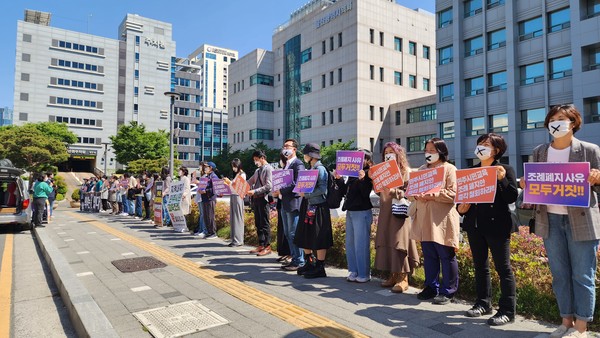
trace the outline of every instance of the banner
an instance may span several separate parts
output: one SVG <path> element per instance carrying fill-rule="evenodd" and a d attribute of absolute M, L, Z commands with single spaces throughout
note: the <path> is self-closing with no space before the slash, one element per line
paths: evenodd
<path fill-rule="evenodd" d="M 283 188 L 290 187 L 293 183 L 293 169 L 286 169 L 284 170 L 273 170 L 272 175 L 272 184 L 273 186 L 272 191 L 278 191 Z"/>
<path fill-rule="evenodd" d="M 590 195 L 590 185 L 588 181 L 590 166 L 589 162 L 555 163 L 547 163 L 524 163 L 524 168 L 526 187 L 524 191 L 523 200 L 524 203 L 549 205 L 556 205 L 580 207 L 589 207 Z"/>
<path fill-rule="evenodd" d="M 207 177 L 202 177 L 198 179 L 199 181 L 197 185 L 197 192 L 204 191 L 205 191 L 206 188 L 208 184 L 209 180 L 209 178 Z"/>
<path fill-rule="evenodd" d="M 493 203 L 495 198 L 497 185 L 497 172 L 495 167 L 482 167 L 480 168 L 476 168 L 457 170 L 457 193 L 455 196 L 455 203 Z"/>
<path fill-rule="evenodd" d="M 297 182 L 293 192 L 298 193 L 309 193 L 313 192 L 314 188 L 315 188 L 318 177 L 318 170 L 314 169 L 315 170 L 299 170 L 298 175 Z"/>
<path fill-rule="evenodd" d="M 184 190 L 184 182 L 180 181 L 171 183 L 169 197 L 167 205 L 167 210 L 170 216 L 174 231 L 179 232 L 184 232 L 188 230 L 185 218 L 181 209 L 181 202 Z"/>
<path fill-rule="evenodd" d="M 396 160 L 389 160 L 375 165 L 369 169 L 369 176 L 373 182 L 373 190 L 377 193 L 383 191 L 383 188 L 386 187 L 390 189 L 403 186 L 404 183 L 402 177 L 399 167 Z"/>
<path fill-rule="evenodd" d="M 220 196 L 231 195 L 232 193 L 230 187 L 226 184 L 225 184 L 223 180 L 219 179 L 214 179 L 212 180 L 213 186 L 213 191 L 214 195 Z"/>
<path fill-rule="evenodd" d="M 444 167 L 433 168 L 410 172 L 409 177 L 409 181 L 406 193 L 407 196 L 417 196 L 421 194 L 431 194 L 438 193 L 444 185 L 445 169 Z"/>
<path fill-rule="evenodd" d="M 336 153 L 336 174 L 353 177 L 358 177 L 359 171 L 363 169 L 364 155 L 363 151 L 353 151 L 338 150 Z"/>
<path fill-rule="evenodd" d="M 163 190 L 164 182 L 162 181 L 156 181 L 155 184 L 156 192 L 153 201 L 153 202 L 154 224 L 161 226 L 162 224 L 162 216 L 163 212 L 162 211 L 163 207 L 162 204 L 163 194 Z"/>
<path fill-rule="evenodd" d="M 232 188 L 235 193 L 240 196 L 240 198 L 244 199 L 244 198 L 250 189 L 250 187 L 246 180 L 241 176 L 238 175 L 232 182 Z"/>

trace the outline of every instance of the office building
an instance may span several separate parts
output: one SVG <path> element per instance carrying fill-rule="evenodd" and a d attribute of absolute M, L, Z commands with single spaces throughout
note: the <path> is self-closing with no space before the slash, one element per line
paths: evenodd
<path fill-rule="evenodd" d="M 5 126 L 12 125 L 13 117 L 13 109 L 12 109 L 8 107 L 2 107 L 4 108 L 0 108 L 0 126 Z"/>

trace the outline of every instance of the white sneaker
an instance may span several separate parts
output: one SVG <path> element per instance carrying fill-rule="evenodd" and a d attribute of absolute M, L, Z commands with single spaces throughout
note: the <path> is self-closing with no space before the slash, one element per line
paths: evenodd
<path fill-rule="evenodd" d="M 355 281 L 355 282 L 360 283 L 366 283 L 370 281 L 370 277 L 357 277 Z"/>
<path fill-rule="evenodd" d="M 205 233 L 200 233 L 197 235 L 200 239 L 204 239 L 206 237 Z"/>
<path fill-rule="evenodd" d="M 574 328 L 570 328 L 562 337 L 563 338 L 587 338 L 587 332 L 583 332 L 583 333 L 580 332 Z"/>
<path fill-rule="evenodd" d="M 347 281 L 350 282 L 356 282 L 357 278 L 357 273 L 355 272 L 350 272 L 348 276 L 346 278 Z"/>
<path fill-rule="evenodd" d="M 549 338 L 560 338 L 564 336 L 567 332 L 570 329 L 563 325 L 560 325 L 556 330 L 551 333 L 550 332 Z"/>

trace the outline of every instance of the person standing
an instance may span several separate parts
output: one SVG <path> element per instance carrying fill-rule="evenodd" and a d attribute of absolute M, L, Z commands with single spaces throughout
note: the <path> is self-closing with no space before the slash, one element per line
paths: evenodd
<path fill-rule="evenodd" d="M 217 239 L 216 231 L 217 231 L 215 219 L 215 210 L 217 197 L 214 193 L 213 186 L 213 180 L 218 178 L 214 171 L 217 169 L 215 162 L 207 162 L 204 167 L 204 171 L 208 180 L 208 184 L 205 190 L 201 192 L 202 196 L 203 215 L 204 221 L 207 231 L 205 239 Z"/>
<path fill-rule="evenodd" d="M 109 208 L 108 202 L 109 188 L 109 184 L 108 180 L 106 176 L 102 176 L 101 179 L 100 196 L 102 209 L 101 207 L 101 212 L 106 212 Z"/>
<path fill-rule="evenodd" d="M 113 175 L 109 180 L 109 184 L 108 201 L 112 209 L 110 213 L 111 215 L 115 215 L 119 213 L 118 199 L 117 194 L 118 196 L 118 179 L 117 177 Z"/>
<path fill-rule="evenodd" d="M 467 311 L 465 315 L 469 317 L 479 317 L 492 312 L 492 295 L 488 251 L 491 251 L 495 268 L 500 278 L 501 293 L 498 312 L 487 321 L 489 325 L 498 326 L 514 322 L 516 307 L 516 284 L 510 261 L 510 239 L 513 226 L 509 204 L 514 203 L 518 195 L 515 172 L 513 168 L 498 162 L 507 149 L 506 141 L 500 135 L 492 133 L 482 135 L 478 138 L 475 153 L 481 162 L 473 167 L 495 167 L 497 178 L 497 188 L 494 203 L 461 204 L 457 205 L 457 210 L 463 217 L 462 228 L 467 232 L 469 244 L 472 253 L 475 270 L 475 276 L 477 299 L 472 308 Z"/>
<path fill-rule="evenodd" d="M 595 283 L 597 263 L 596 255 L 600 238 L 600 212 L 598 208 L 597 194 L 600 194 L 600 149 L 598 145 L 582 141 L 573 136 L 580 129 L 583 121 L 580 113 L 573 104 L 553 106 L 545 117 L 544 126 L 554 138 L 551 142 L 537 146 L 533 151 L 533 162 L 589 162 L 590 168 L 588 181 L 591 186 L 589 208 L 552 205 L 537 205 L 535 209 L 535 234 L 543 238 L 553 280 L 552 284 L 563 323 L 549 336 L 553 338 L 563 337 L 572 338 L 587 337 L 587 324 L 593 320 L 595 305 Z M 529 183 L 526 178 L 520 181 L 522 189 L 528 189 Z"/>
<path fill-rule="evenodd" d="M 143 204 L 143 196 L 145 181 L 143 175 L 137 175 L 136 179 L 135 192 L 134 196 L 135 200 L 135 218 L 140 220 L 143 216 L 143 212 L 142 208 Z"/>
<path fill-rule="evenodd" d="M 199 187 L 200 179 L 203 177 L 205 177 L 204 170 L 205 163 L 201 161 L 199 164 L 199 169 L 193 173 L 192 183 L 196 185 L 196 194 L 194 198 L 198 208 L 199 215 L 198 219 L 198 223 L 194 229 L 190 230 L 191 234 L 192 234 L 201 238 L 205 238 L 207 233 L 206 226 L 204 222 L 202 200 L 202 195 Z"/>
<path fill-rule="evenodd" d="M 55 182 L 54 184 L 54 179 L 50 178 L 45 182 L 52 188 L 52 193 L 51 191 L 48 195 L 47 202 L 47 217 L 48 223 L 50 223 L 52 219 L 53 213 L 53 206 L 56 199 L 57 189 Z"/>
<path fill-rule="evenodd" d="M 251 202 L 258 236 L 259 246 L 249 253 L 255 253 L 259 256 L 263 256 L 271 253 L 270 238 L 270 221 L 269 216 L 270 212 L 269 203 L 269 196 L 272 186 L 272 168 L 268 163 L 265 153 L 261 150 L 256 150 L 253 154 L 253 160 L 257 168 L 252 177 L 247 181 L 251 188 L 248 193 L 251 198 Z"/>
<path fill-rule="evenodd" d="M 144 182 L 143 196 L 143 200 L 145 212 L 145 216 L 141 221 L 152 221 L 152 214 L 151 203 L 154 195 L 152 193 L 154 186 L 154 177 L 146 170 L 143 175 Z"/>
<path fill-rule="evenodd" d="M 231 235 L 231 241 L 228 246 L 231 247 L 243 245 L 244 241 L 244 201 L 232 188 L 232 193 L 230 196 L 230 213 Z M 230 185 L 241 179 L 246 179 L 246 175 L 243 169 L 242 163 L 240 159 L 234 158 L 231 163 L 232 170 L 235 175 L 233 182 L 226 178 L 224 179 L 226 183 Z"/>
<path fill-rule="evenodd" d="M 448 151 L 445 142 L 439 138 L 433 138 L 426 141 L 425 148 L 425 157 L 426 163 L 419 170 L 438 168 L 444 170 L 444 184 L 439 192 L 432 194 L 424 194 L 414 197 L 416 201 L 416 207 L 411 216 L 413 221 L 411 232 L 411 238 L 420 241 L 424 259 L 425 281 L 425 288 L 418 295 L 418 299 L 425 300 L 433 298 L 433 304 L 444 305 L 450 303 L 458 287 L 458 263 L 455 251 L 458 247 L 459 239 L 459 216 L 454 204 L 454 198 L 456 194 L 456 167 L 448 162 Z M 441 264 L 442 282 L 440 286 L 438 279 Z"/>
<path fill-rule="evenodd" d="M 33 207 L 34 205 L 33 214 L 33 222 L 35 227 L 45 227 L 42 223 L 44 209 L 46 205 L 46 201 L 49 195 L 53 190 L 44 180 L 44 176 L 40 174 L 37 178 L 37 181 L 34 186 L 33 191 Z"/>

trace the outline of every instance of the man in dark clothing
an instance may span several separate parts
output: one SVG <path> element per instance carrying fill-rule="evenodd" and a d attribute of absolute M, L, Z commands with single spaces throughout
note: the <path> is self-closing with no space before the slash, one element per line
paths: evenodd
<path fill-rule="evenodd" d="M 263 151 L 258 150 L 253 153 L 253 161 L 258 168 L 248 182 L 251 188 L 248 194 L 252 199 L 252 208 L 254 212 L 255 220 L 259 242 L 259 246 L 255 249 L 250 252 L 255 253 L 259 256 L 267 255 L 271 253 L 270 240 L 269 198 L 269 194 L 272 186 L 272 167 L 268 164 L 266 156 Z"/>

